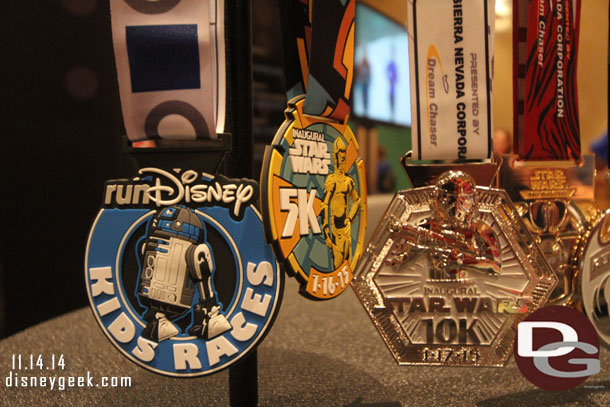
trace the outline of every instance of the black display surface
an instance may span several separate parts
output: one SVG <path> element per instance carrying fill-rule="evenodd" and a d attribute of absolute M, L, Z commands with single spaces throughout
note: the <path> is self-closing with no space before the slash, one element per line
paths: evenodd
<path fill-rule="evenodd" d="M 510 407 L 528 405 L 553 406 L 610 406 L 610 350 L 601 349 L 601 373 L 591 377 L 581 386 L 565 392 L 549 392 L 536 388 L 523 377 L 512 359 L 505 368 L 463 368 L 401 367 L 397 365 L 351 289 L 330 303 L 311 302 L 296 295 L 297 287 L 294 280 L 288 280 L 286 288 L 286 295 L 274 327 L 258 350 L 259 370 L 259 406 L 348 406 L 353 407 L 447 406 Z M 164 377 L 139 368 L 116 352 L 97 326 L 89 309 L 82 309 L 41 324 L 0 342 L 0 352 L 5 360 L 0 365 L 0 376 L 4 380 L 9 374 L 11 354 L 42 354 L 46 359 L 52 354 L 63 354 L 66 362 L 66 371 L 49 370 L 44 373 L 12 371 L 20 375 L 77 376 L 91 374 L 97 381 L 103 376 L 131 377 L 131 388 L 71 388 L 64 391 L 50 391 L 46 389 L 10 388 L 0 385 L 0 399 L 3 405 L 18 406 L 40 405 L 117 406 L 134 405 L 229 406 L 229 375 L 227 370 L 208 377 L 195 379 L 179 379 Z"/>

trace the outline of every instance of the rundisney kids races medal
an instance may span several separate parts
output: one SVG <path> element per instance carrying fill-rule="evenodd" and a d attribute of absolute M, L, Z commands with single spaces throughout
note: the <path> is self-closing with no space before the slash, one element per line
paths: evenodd
<path fill-rule="evenodd" d="M 551 304 L 579 306 L 576 283 L 582 260 L 584 237 L 598 221 L 601 213 L 594 200 L 594 156 L 581 154 L 576 76 L 581 0 L 565 0 L 552 2 L 540 0 L 522 0 L 514 3 L 514 97 L 515 125 L 514 150 L 516 156 L 506 157 L 500 172 L 499 183 L 508 193 L 545 256 L 559 277 L 559 283 L 550 297 Z"/>
<path fill-rule="evenodd" d="M 358 142 L 347 124 L 349 111 L 353 70 L 353 47 L 355 0 L 312 0 L 308 1 L 289 0 L 280 2 L 288 95 L 289 99 L 285 122 L 278 131 L 271 146 L 266 149 L 261 179 L 262 191 L 261 200 L 267 238 L 272 241 L 276 255 L 290 275 L 295 275 L 301 284 L 300 292 L 308 298 L 322 300 L 335 297 L 345 290 L 352 279 L 352 271 L 362 253 L 366 219 L 366 185 L 363 161 L 358 157 Z"/>
<path fill-rule="evenodd" d="M 278 310 L 281 293 L 281 275 L 270 248 L 264 242 L 261 218 L 254 204 L 258 199 L 256 183 L 246 180 L 233 180 L 194 171 L 167 171 L 156 168 L 142 168 L 132 180 L 107 181 L 105 188 L 104 203 L 93 224 L 87 246 L 86 263 L 87 289 L 96 319 L 111 342 L 129 359 L 150 370 L 172 376 L 196 376 L 212 373 L 228 366 L 243 356 L 263 338 Z"/>
<path fill-rule="evenodd" d="M 259 186 L 254 181 L 207 173 L 200 168 L 216 168 L 216 163 L 204 162 L 196 168 L 178 168 L 183 163 L 175 157 L 164 157 L 168 165 L 140 167 L 132 179 L 106 181 L 102 206 L 93 223 L 88 240 L 85 261 L 85 281 L 94 316 L 108 339 L 130 360 L 156 373 L 177 377 L 199 376 L 214 373 L 240 360 L 261 341 L 268 331 L 279 308 L 284 279 L 270 246 L 265 243 L 261 216 L 257 209 Z M 168 140 L 209 140 L 217 136 L 213 111 L 215 94 L 207 74 L 215 60 L 210 51 L 209 33 L 223 17 L 218 7 L 219 17 L 210 17 L 208 1 L 149 1 L 111 0 L 115 48 L 124 115 L 130 141 L 136 142 L 146 138 L 162 142 Z M 173 155 L 164 147 L 141 149 L 156 154 Z M 136 66 L 155 60 L 146 73 Z M 150 112 L 143 111 L 157 103 Z"/>
<path fill-rule="evenodd" d="M 474 0 L 435 2 L 419 0 L 409 5 L 409 23 L 413 112 L 413 158 L 442 163 L 413 163 L 409 157 L 402 161 L 415 189 L 398 192 L 375 231 L 354 274 L 352 286 L 398 364 L 452 366 L 503 366 L 511 355 L 517 323 L 545 303 L 557 279 L 505 191 L 488 187 L 500 164 L 491 159 L 491 37 L 493 33 L 493 3 Z"/>

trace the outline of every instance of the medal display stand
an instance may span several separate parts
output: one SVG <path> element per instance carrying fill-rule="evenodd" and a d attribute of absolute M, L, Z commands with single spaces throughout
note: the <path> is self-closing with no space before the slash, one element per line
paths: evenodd
<path fill-rule="evenodd" d="M 382 300 L 367 315 L 355 293 L 349 290 L 328 305 L 296 295 L 299 282 L 287 278 L 287 296 L 270 335 L 229 367 L 204 376 L 182 379 L 154 372 L 128 360 L 101 333 L 89 306 L 39 324 L 0 341 L 0 350 L 6 357 L 0 368 L 5 386 L 0 386 L 0 405 L 190 405 L 273 406 L 284 405 L 323 406 L 327 405 L 396 407 L 409 405 L 428 406 L 476 405 L 480 406 L 513 406 L 533 403 L 556 406 L 581 405 L 610 405 L 610 368 L 610 349 L 599 349 L 602 371 L 582 386 L 567 391 L 551 392 L 536 388 L 523 377 L 511 357 L 502 369 L 459 365 L 460 361 L 479 362 L 479 351 L 470 343 L 455 351 L 443 345 L 434 352 L 424 348 L 425 366 L 404 367 L 395 362 L 393 354 L 402 344 L 385 347 L 377 327 L 368 318 L 381 315 Z M 226 129 L 213 140 L 203 139 L 181 141 L 156 139 L 154 148 L 134 148 L 125 136 L 122 140 L 123 151 L 129 156 L 136 170 L 149 167 L 177 173 L 186 169 L 234 178 L 253 178 L 251 25 L 251 0 L 236 0 L 226 4 L 227 84 Z M 478 186 L 463 175 L 456 180 L 470 188 L 454 188 L 457 182 L 437 184 L 453 188 L 450 193 L 472 205 L 473 190 L 486 199 L 483 203 L 488 214 L 494 212 L 499 192 L 489 193 L 487 179 L 495 176 L 502 159 L 498 158 L 482 163 L 460 163 L 460 168 L 478 182 Z M 412 222 L 394 223 L 404 241 L 418 231 L 432 250 L 452 241 L 440 239 L 440 232 L 431 226 L 422 230 L 421 218 Z M 415 172 L 412 157 L 405 157 L 403 164 L 415 187 L 426 188 L 447 169 L 438 164 L 421 165 Z M 603 246 L 596 241 L 610 245 L 610 211 L 591 233 L 591 259 Z M 412 204 L 409 210 L 413 212 L 428 204 L 431 214 L 441 201 L 433 201 L 428 189 L 420 192 L 413 190 L 398 192 Z M 431 281 L 428 286 L 439 288 L 433 296 L 438 313 L 446 307 L 438 301 L 443 286 L 472 284 L 449 269 L 441 282 Z M 381 275 L 382 288 L 391 294 L 399 273 Z M 531 252 L 533 244 L 519 237 L 512 238 L 508 248 L 528 247 Z M 467 340 L 473 336 L 462 314 L 453 327 L 465 328 Z M 485 270 L 471 270 L 486 283 L 497 277 Z M 256 243 L 258 236 L 246 233 L 245 246 Z M 386 202 L 373 210 L 370 206 L 366 214 L 385 212 Z M 433 338 L 438 342 L 446 340 L 440 328 Z M 400 261 L 404 247 L 400 247 L 393 259 Z M 69 255 L 72 249 L 68 246 L 57 258 Z M 55 362 L 58 356 L 67 363 L 59 367 Z M 425 268 L 414 262 L 413 269 L 418 272 Z M 440 369 L 440 364 L 450 359 L 454 362 Z M 491 313 L 481 305 L 478 314 Z M 506 209 L 513 204 L 505 204 L 502 209 L 514 218 Z M 386 318 L 378 326 L 387 329 Z M 426 325 L 432 327 L 433 319 L 428 317 Z M 88 379 L 85 386 L 80 385 L 82 377 Z M 40 358 L 41 366 L 30 364 Z M 472 298 L 480 302 L 478 291 Z M 16 314 L 23 315 L 24 310 L 15 309 Z M 507 275 L 514 281 L 516 272 Z M 130 353 L 140 349 L 129 346 Z M 491 231 L 497 225 L 489 221 Z M 470 165 L 482 174 L 469 170 Z M 461 233 L 459 224 L 453 231 Z M 380 256 L 373 259 L 382 264 Z M 258 366 L 259 353 L 263 362 Z M 106 378 L 111 386 L 103 385 Z"/>
<path fill-rule="evenodd" d="M 225 3 L 226 27 L 230 27 L 226 32 L 227 90 L 227 112 L 226 121 L 234 136 L 230 155 L 227 164 L 227 171 L 230 176 L 236 178 L 242 177 L 253 178 L 253 147 L 252 124 L 253 111 L 252 102 L 252 83 L 253 79 L 252 62 L 252 0 L 237 0 Z M 251 352 L 229 368 L 229 389 L 230 403 L 231 407 L 244 406 L 256 406 L 258 402 L 258 376 L 257 351 L 255 347 Z"/>

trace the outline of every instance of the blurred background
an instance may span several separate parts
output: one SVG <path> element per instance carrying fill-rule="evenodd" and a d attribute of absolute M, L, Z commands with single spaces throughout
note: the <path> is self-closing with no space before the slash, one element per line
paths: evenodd
<path fill-rule="evenodd" d="M 3 215 L 0 225 L 0 338 L 44 320 L 88 304 L 83 271 L 84 251 L 90 225 L 99 207 L 104 180 L 132 176 L 130 160 L 121 153 L 121 138 L 124 133 L 118 91 L 110 27 L 108 0 L 65 0 L 39 1 L 25 0 L 3 4 L 5 33 L 2 50 L 5 72 L 2 90 L 3 110 L 0 171 L 1 189 L 0 210 Z M 361 0 L 357 10 L 356 76 L 351 124 L 359 140 L 367 166 L 368 190 L 373 193 L 392 193 L 409 185 L 397 160 L 410 148 L 410 109 L 407 53 L 405 53 L 407 4 L 405 0 Z M 254 115 L 254 159 L 256 174 L 260 171 L 264 149 L 282 122 L 286 99 L 284 94 L 281 39 L 278 21 L 277 0 L 253 0 Z M 607 125 L 607 95 L 608 1 L 583 1 L 578 74 L 581 131 L 583 152 L 590 152 L 590 145 L 603 134 Z M 494 127 L 512 135 L 512 1 L 496 0 L 496 19 L 494 98 Z M 602 206 L 609 207 L 608 189 L 602 181 L 596 190 Z"/>

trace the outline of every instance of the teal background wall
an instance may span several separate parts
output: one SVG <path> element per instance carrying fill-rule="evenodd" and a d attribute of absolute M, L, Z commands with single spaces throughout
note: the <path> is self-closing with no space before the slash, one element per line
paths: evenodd
<path fill-rule="evenodd" d="M 395 191 L 405 189 L 412 188 L 401 165 L 400 160 L 411 148 L 411 128 L 401 128 L 394 126 L 374 125 L 377 132 L 377 145 L 385 147 L 387 154 L 387 158 L 391 165 L 396 177 L 396 187 Z M 363 158 L 368 161 L 373 160 L 377 161 L 378 157 L 377 152 L 372 155 L 367 151 L 367 156 Z M 354 134 L 357 134 L 357 123 L 350 119 L 349 124 Z M 366 180 L 370 184 L 372 180 Z M 367 168 L 369 164 L 367 161 Z"/>
<path fill-rule="evenodd" d="M 388 161 L 390 162 L 396 175 L 397 185 L 396 184 L 397 190 L 400 190 L 410 188 L 411 186 L 400 163 L 400 160 L 406 152 L 408 152 L 411 148 L 411 129 L 386 126 L 377 126 L 378 136 L 378 143 L 386 148 Z"/>

